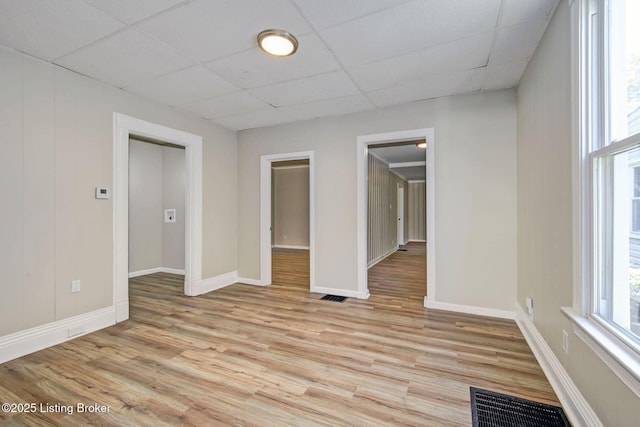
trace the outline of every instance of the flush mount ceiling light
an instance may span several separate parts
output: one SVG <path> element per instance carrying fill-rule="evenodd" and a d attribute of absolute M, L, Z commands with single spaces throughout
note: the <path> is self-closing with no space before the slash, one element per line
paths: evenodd
<path fill-rule="evenodd" d="M 416 145 L 417 148 L 425 149 L 427 148 L 427 144 L 425 140 L 424 142 L 421 142 L 417 144 Z"/>
<path fill-rule="evenodd" d="M 298 45 L 297 39 L 291 34 L 286 31 L 278 29 L 269 29 L 261 32 L 257 35 L 258 47 L 266 53 L 275 56 L 282 57 L 289 56 L 296 52 Z"/>

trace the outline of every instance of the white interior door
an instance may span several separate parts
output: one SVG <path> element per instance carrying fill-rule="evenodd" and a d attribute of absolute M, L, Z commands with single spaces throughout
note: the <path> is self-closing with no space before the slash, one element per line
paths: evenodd
<path fill-rule="evenodd" d="M 404 236 L 404 188 L 398 186 L 397 191 L 397 242 L 399 246 L 404 245 L 405 241 Z"/>

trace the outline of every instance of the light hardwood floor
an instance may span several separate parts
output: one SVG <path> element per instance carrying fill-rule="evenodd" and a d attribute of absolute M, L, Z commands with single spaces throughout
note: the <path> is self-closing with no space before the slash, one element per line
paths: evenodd
<path fill-rule="evenodd" d="M 370 283 L 372 295 L 369 300 L 349 299 L 343 303 L 321 301 L 304 286 L 283 279 L 267 288 L 237 284 L 193 299 L 182 295 L 182 276 L 158 274 L 130 280 L 131 320 L 74 340 L 0 365 L 0 401 L 73 405 L 77 403 L 109 405 L 109 414 L 72 413 L 0 414 L 0 423 L 12 425 L 145 425 L 342 426 L 414 425 L 419 426 L 470 426 L 469 386 L 477 386 L 553 404 L 559 403 L 514 322 L 425 310 L 417 283 L 424 279 L 412 278 L 406 263 L 420 248 L 412 248 L 413 252 L 398 252 L 372 269 Z M 275 269 L 287 270 L 288 257 L 283 251 Z"/>

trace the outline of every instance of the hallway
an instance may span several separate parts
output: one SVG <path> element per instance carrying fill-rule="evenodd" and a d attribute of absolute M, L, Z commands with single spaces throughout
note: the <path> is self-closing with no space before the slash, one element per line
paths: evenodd
<path fill-rule="evenodd" d="M 426 292 L 426 244 L 422 242 L 412 242 L 403 246 L 397 251 L 369 269 L 368 274 L 368 287 L 372 297 L 382 297 L 398 301 L 405 300 L 412 303 L 416 302 L 422 306 Z"/>

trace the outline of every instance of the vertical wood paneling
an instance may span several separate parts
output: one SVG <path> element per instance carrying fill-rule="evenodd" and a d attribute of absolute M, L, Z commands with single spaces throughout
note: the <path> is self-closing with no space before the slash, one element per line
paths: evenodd
<path fill-rule="evenodd" d="M 408 194 L 409 202 L 409 213 L 408 217 L 409 227 L 409 240 L 420 241 L 426 240 L 426 184 L 423 182 L 410 182 L 408 186 L 409 188 Z"/>
<path fill-rule="evenodd" d="M 368 264 L 370 265 L 388 253 L 396 247 L 397 227 L 395 204 L 397 203 L 397 177 L 389 172 L 389 166 L 369 153 L 368 160 Z"/>

